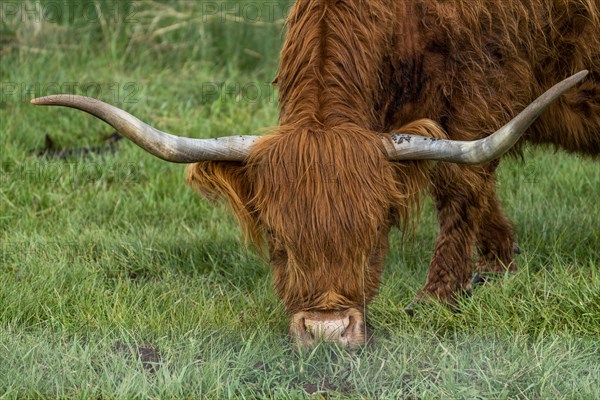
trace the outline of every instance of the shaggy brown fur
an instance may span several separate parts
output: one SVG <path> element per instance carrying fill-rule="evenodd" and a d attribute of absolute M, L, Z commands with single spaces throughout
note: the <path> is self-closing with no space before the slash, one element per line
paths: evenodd
<path fill-rule="evenodd" d="M 451 303 L 455 294 L 467 289 L 472 272 L 471 255 L 473 244 L 479 249 L 481 270 L 513 268 L 513 230 L 501 210 L 495 194 L 495 162 L 480 166 L 462 166 L 439 162 L 428 176 L 426 162 L 388 162 L 378 133 L 398 130 L 439 137 L 445 133 L 452 139 L 473 140 L 494 132 L 551 85 L 582 69 L 590 69 L 589 78 L 554 104 L 527 133 L 526 139 L 534 143 L 549 143 L 573 152 L 594 155 L 600 154 L 600 5 L 598 0 L 299 0 L 291 10 L 277 81 L 280 87 L 280 128 L 260 141 L 246 163 L 200 162 L 188 168 L 188 182 L 201 192 L 226 198 L 249 236 L 258 244 L 264 239 L 268 245 L 276 290 L 291 313 L 303 310 L 336 310 L 364 306 L 376 293 L 386 251 L 389 228 L 396 223 L 406 227 L 425 187 L 431 181 L 440 223 L 440 232 L 423 295 L 431 295 Z"/>

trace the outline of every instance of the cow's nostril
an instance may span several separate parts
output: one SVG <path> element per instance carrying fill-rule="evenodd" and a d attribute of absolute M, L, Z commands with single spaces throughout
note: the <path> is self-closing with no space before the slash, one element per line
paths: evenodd
<path fill-rule="evenodd" d="M 342 332 L 341 337 L 344 338 L 345 338 L 353 333 L 355 328 L 356 322 L 356 320 L 351 314 L 348 318 L 348 324 L 345 330 Z"/>

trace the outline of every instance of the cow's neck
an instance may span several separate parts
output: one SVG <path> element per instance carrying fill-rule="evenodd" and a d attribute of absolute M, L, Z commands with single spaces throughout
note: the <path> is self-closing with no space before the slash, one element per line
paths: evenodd
<path fill-rule="evenodd" d="M 368 129 L 375 129 L 379 123 L 376 108 L 382 88 L 380 68 L 389 45 L 389 29 L 392 25 L 392 10 L 387 1 L 347 1 L 301 0 L 296 3 L 290 13 L 288 21 L 288 34 L 281 55 L 281 65 L 278 76 L 280 91 L 280 124 L 326 129 L 349 124 Z"/>

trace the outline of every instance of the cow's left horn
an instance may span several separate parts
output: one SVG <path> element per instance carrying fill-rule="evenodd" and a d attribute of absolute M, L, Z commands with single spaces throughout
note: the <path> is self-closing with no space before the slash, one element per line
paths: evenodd
<path fill-rule="evenodd" d="M 553 86 L 539 97 L 507 124 L 491 135 L 483 139 L 472 141 L 458 141 L 430 138 L 417 135 L 410 135 L 398 133 L 391 134 L 391 141 L 383 139 L 390 160 L 431 160 L 444 161 L 463 164 L 476 164 L 489 162 L 499 157 L 511 148 L 528 128 L 550 104 L 581 80 L 588 74 L 588 70 L 583 70 Z"/>
<path fill-rule="evenodd" d="M 106 122 L 146 151 L 164 160 L 177 163 L 189 163 L 201 161 L 218 160 L 243 161 L 248 155 L 258 136 L 232 136 L 209 139 L 197 139 L 180 137 L 163 132 L 150 126 L 128 113 L 118 108 L 95 99 L 81 96 L 61 94 L 38 98 L 31 100 L 32 104 L 39 105 L 66 106 L 84 111 Z"/>

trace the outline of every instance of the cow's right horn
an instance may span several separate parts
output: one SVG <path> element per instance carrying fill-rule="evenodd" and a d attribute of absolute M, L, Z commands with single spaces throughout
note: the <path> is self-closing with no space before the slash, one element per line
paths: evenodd
<path fill-rule="evenodd" d="M 163 132 L 150 126 L 128 113 L 116 107 L 95 99 L 82 96 L 61 94 L 38 98 L 31 100 L 31 104 L 40 105 L 64 106 L 82 110 L 104 121 L 113 127 L 119 132 L 150 153 L 164 160 L 177 163 L 191 163 L 201 161 L 217 160 L 240 161 L 245 160 L 255 142 L 260 136 L 230 136 L 211 139 L 199 139 L 180 137 Z"/>
<path fill-rule="evenodd" d="M 463 164 L 477 164 L 489 162 L 499 157 L 509 150 L 521 137 L 528 128 L 552 102 L 558 99 L 561 95 L 580 81 L 588 74 L 588 70 L 584 70 L 558 83 L 541 95 L 514 118 L 504 126 L 492 134 L 482 139 L 473 141 L 462 141 L 438 139 L 414 135 L 395 133 L 390 135 L 391 141 L 386 138 L 382 140 L 387 148 L 389 160 L 431 160 L 444 161 Z"/>

